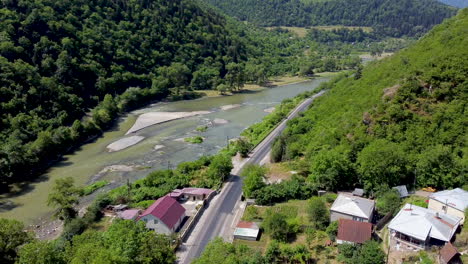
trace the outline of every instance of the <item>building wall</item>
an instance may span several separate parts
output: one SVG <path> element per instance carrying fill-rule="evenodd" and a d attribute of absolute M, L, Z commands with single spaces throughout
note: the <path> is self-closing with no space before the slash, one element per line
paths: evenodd
<path fill-rule="evenodd" d="M 464 212 L 463 212 L 448 205 L 447 204 L 446 211 L 443 208 L 443 206 L 446 206 L 445 203 L 440 202 L 431 198 L 429 200 L 428 208 L 434 210 L 438 212 L 445 213 L 449 215 L 450 215 L 462 218 L 461 224 L 463 224 L 464 220 L 465 220 L 464 215 L 465 217 Z"/>
<path fill-rule="evenodd" d="M 170 235 L 175 231 L 170 229 L 164 224 L 164 223 L 154 216 L 152 215 L 146 215 L 140 219 L 140 221 L 144 221 L 147 229 L 153 230 L 157 233 L 168 235 Z"/>
<path fill-rule="evenodd" d="M 349 244 L 354 245 L 354 242 L 347 241 L 338 239 L 336 239 L 337 244 Z"/>
<path fill-rule="evenodd" d="M 369 219 L 358 217 L 334 211 L 331 211 L 330 216 L 330 220 L 331 222 L 336 221 L 340 219 L 348 219 L 363 222 L 370 222 Z"/>

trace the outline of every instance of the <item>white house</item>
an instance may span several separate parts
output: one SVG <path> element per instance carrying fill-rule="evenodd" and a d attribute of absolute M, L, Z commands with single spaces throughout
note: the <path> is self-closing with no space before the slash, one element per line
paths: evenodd
<path fill-rule="evenodd" d="M 337 198 L 332 205 L 330 211 L 330 219 L 332 222 L 341 219 L 348 219 L 363 222 L 371 222 L 375 205 L 375 201 L 355 196 L 348 195 L 344 194 L 339 194 Z"/>
<path fill-rule="evenodd" d="M 468 208 L 468 192 L 459 188 L 455 188 L 457 189 L 441 191 L 434 193 L 429 196 L 429 203 L 428 208 L 443 213 L 459 217 L 462 219 L 461 223 L 462 225 L 465 219 L 464 211 Z"/>
<path fill-rule="evenodd" d="M 137 221 L 144 221 L 147 228 L 155 231 L 158 233 L 169 235 L 177 231 L 183 221 L 185 217 L 185 209 L 174 199 L 168 196 L 165 196 L 160 198 L 142 213 L 137 219 Z"/>
<path fill-rule="evenodd" d="M 426 249 L 433 245 L 442 246 L 451 241 L 453 236 L 457 230 L 461 221 L 461 218 L 442 213 L 432 210 L 409 204 L 406 204 L 392 220 L 388 226 L 391 239 L 396 242 L 397 248 L 402 247 L 413 250 L 417 250 Z"/>

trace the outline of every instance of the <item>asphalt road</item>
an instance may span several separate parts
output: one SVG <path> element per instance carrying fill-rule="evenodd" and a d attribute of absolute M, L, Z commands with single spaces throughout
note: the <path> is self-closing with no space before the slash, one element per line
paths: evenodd
<path fill-rule="evenodd" d="M 260 164 L 270 152 L 271 146 L 275 138 L 280 135 L 285 128 L 288 120 L 295 117 L 301 112 L 307 109 L 314 99 L 322 95 L 324 90 L 311 97 L 305 100 L 291 112 L 287 119 L 283 120 L 251 153 L 249 158 L 245 159 L 242 163 L 234 167 L 229 180 L 221 191 L 211 202 L 209 206 L 203 214 L 186 242 L 181 245 L 177 253 L 178 263 L 183 264 L 188 264 L 202 253 L 207 244 L 216 237 L 221 237 L 228 242 L 232 236 L 236 222 L 239 218 L 240 200 L 242 193 L 242 179 L 239 175 L 243 168 L 247 164 Z"/>

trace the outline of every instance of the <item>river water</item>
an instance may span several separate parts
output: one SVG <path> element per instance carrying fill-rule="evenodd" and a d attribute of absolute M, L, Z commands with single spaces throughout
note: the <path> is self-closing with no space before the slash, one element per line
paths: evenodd
<path fill-rule="evenodd" d="M 134 111 L 121 118 L 115 127 L 94 142 L 86 144 L 73 153 L 65 156 L 63 161 L 58 163 L 54 166 L 36 182 L 26 185 L 20 193 L 0 196 L 0 217 L 20 220 L 30 224 L 50 215 L 51 209 L 46 205 L 47 195 L 51 190 L 53 183 L 56 179 L 67 177 L 73 177 L 76 184 L 82 186 L 98 180 L 106 180 L 112 183 L 106 187 L 107 190 L 124 184 L 128 180 L 132 181 L 143 177 L 153 170 L 164 168 L 172 168 L 181 162 L 194 160 L 203 155 L 210 155 L 216 153 L 227 144 L 227 139 L 238 137 L 242 130 L 255 123 L 261 121 L 264 116 L 268 114 L 265 110 L 278 104 L 284 99 L 292 97 L 302 92 L 312 90 L 329 78 L 323 77 L 307 82 L 287 85 L 242 93 L 230 96 L 202 98 L 197 100 L 162 103 L 157 103 L 146 108 Z M 106 146 L 124 137 L 128 129 L 132 126 L 139 114 L 156 111 L 182 112 L 197 111 L 211 111 L 211 113 L 172 121 L 148 127 L 131 135 L 144 136 L 144 140 L 135 145 L 120 151 L 108 153 Z M 117 165 L 138 166 L 137 170 L 127 171 L 100 173 L 106 166 Z M 190 144 L 182 141 L 183 137 L 199 135 L 205 138 L 204 142 L 200 144 Z M 196 128 L 207 124 L 208 128 L 207 132 L 196 132 Z M 222 110 L 222 106 L 239 104 L 241 106 L 227 110 Z M 216 119 L 227 120 L 224 124 L 212 122 Z M 154 150 L 155 145 L 164 145 L 162 149 Z"/>

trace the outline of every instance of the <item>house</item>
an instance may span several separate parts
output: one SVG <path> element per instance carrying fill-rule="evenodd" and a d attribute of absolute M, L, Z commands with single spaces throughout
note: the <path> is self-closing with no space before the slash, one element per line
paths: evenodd
<path fill-rule="evenodd" d="M 330 211 L 330 221 L 336 221 L 339 219 L 348 219 L 363 222 L 371 222 L 375 206 L 375 201 L 345 194 L 339 194 L 337 198 L 332 205 Z"/>
<path fill-rule="evenodd" d="M 166 195 L 167 196 L 162 197 L 157 200 L 140 215 L 137 219 L 137 221 L 144 221 L 148 229 L 156 231 L 158 233 L 169 235 L 175 232 L 179 228 L 185 217 L 185 209 L 174 199 Z"/>
<path fill-rule="evenodd" d="M 461 221 L 461 218 L 442 213 L 429 209 L 409 204 L 406 204 L 392 220 L 388 226 L 391 239 L 396 242 L 397 248 L 401 246 L 414 250 L 426 249 L 433 245 L 441 246 L 450 241 L 457 230 Z"/>
<path fill-rule="evenodd" d="M 350 243 L 348 244 L 361 244 L 371 239 L 372 231 L 372 224 L 367 222 L 362 222 L 346 219 L 338 219 L 338 231 L 336 241 L 338 244 Z"/>
<path fill-rule="evenodd" d="M 401 185 L 399 186 L 398 186 L 391 188 L 397 190 L 400 195 L 400 198 L 404 198 L 409 196 L 407 189 L 405 185 Z"/>
<path fill-rule="evenodd" d="M 461 224 L 463 225 L 464 219 L 465 221 L 465 216 L 464 212 L 468 207 L 468 192 L 459 188 L 454 189 L 436 192 L 429 196 L 429 203 L 428 208 L 446 214 L 456 216 L 462 219 Z"/>
<path fill-rule="evenodd" d="M 359 188 L 355 188 L 355 189 L 352 193 L 352 195 L 362 197 L 364 194 L 364 189 Z"/>
<path fill-rule="evenodd" d="M 439 263 L 442 264 L 462 264 L 462 262 L 460 258 L 460 254 L 456 248 L 450 243 L 448 243 L 440 250 L 439 257 Z"/>
<path fill-rule="evenodd" d="M 234 233 L 234 238 L 237 239 L 247 240 L 256 241 L 258 238 L 260 231 L 260 229 L 257 223 L 253 222 L 240 221 L 237 225 L 235 230 Z"/>
<path fill-rule="evenodd" d="M 137 209 L 129 209 L 117 213 L 117 217 L 126 220 L 136 220 L 140 214 L 141 210 Z"/>
<path fill-rule="evenodd" d="M 171 197 L 178 200 L 203 201 L 208 198 L 211 198 L 215 191 L 210 189 L 202 188 L 185 188 L 181 189 L 176 189 L 172 191 L 169 195 Z"/>

